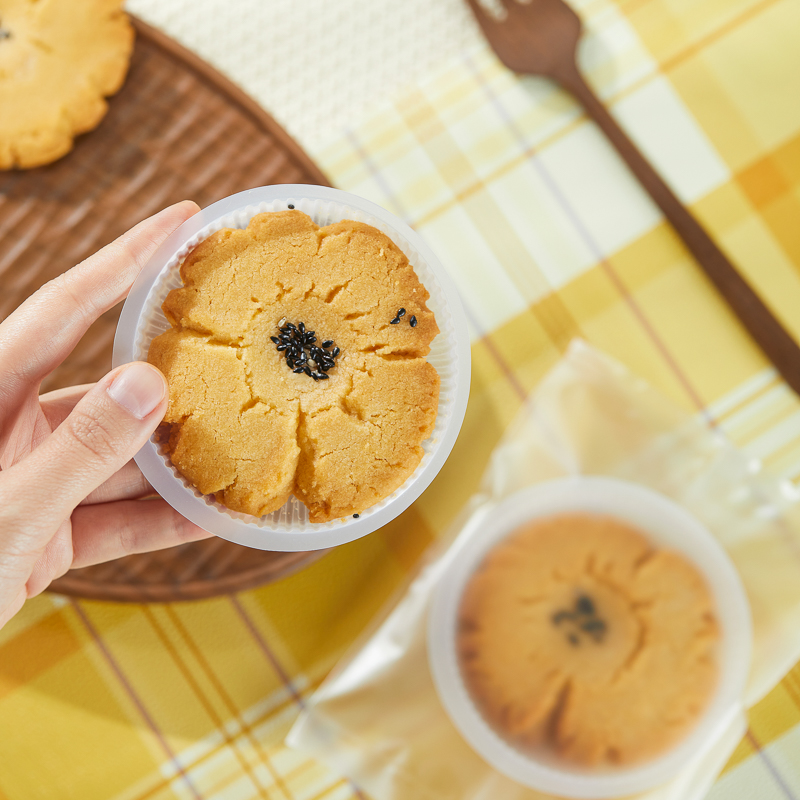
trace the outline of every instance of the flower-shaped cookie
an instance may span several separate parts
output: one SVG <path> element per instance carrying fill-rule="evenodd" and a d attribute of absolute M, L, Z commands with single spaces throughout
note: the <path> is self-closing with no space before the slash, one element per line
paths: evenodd
<path fill-rule="evenodd" d="M 162 308 L 173 327 L 152 341 L 148 359 L 166 375 L 170 387 L 168 448 L 174 465 L 202 494 L 211 494 L 230 509 L 260 516 L 280 508 L 292 493 L 308 507 L 311 522 L 323 522 L 363 511 L 393 492 L 414 472 L 424 454 L 420 445 L 433 431 L 438 407 L 439 376 L 425 358 L 439 329 L 426 303 L 429 296 L 403 253 L 387 236 L 371 226 L 348 220 L 321 228 L 299 210 L 260 214 L 243 230 L 222 229 L 193 249 L 180 268 L 184 286 L 170 292 Z"/>
<path fill-rule="evenodd" d="M 50 163 L 69 152 L 75 135 L 95 129 L 108 109 L 104 98 L 118 91 L 126 76 L 135 34 L 127 17 L 121 9 L 123 0 L 4 0 L 0 5 L 0 162 L 0 169 L 29 168 Z"/>
<path fill-rule="evenodd" d="M 525 751 L 547 744 L 568 761 L 586 765 L 630 764 L 657 756 L 683 738 L 707 707 L 718 679 L 717 650 L 719 631 L 709 590 L 696 568 L 676 552 L 654 550 L 640 533 L 614 518 L 566 514 L 532 522 L 492 549 L 467 585 L 460 608 L 458 644 L 462 673 L 474 699 L 496 730 Z"/>

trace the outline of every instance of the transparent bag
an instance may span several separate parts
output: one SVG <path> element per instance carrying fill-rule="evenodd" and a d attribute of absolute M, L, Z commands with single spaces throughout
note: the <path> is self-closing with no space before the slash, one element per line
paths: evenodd
<path fill-rule="evenodd" d="M 800 657 L 800 507 L 794 487 L 762 473 L 758 462 L 744 456 L 702 420 L 686 414 L 619 365 L 578 340 L 532 394 L 492 454 L 481 487 L 451 528 L 433 547 L 415 577 L 318 690 L 288 736 L 287 743 L 350 778 L 376 800 L 531 800 L 548 796 L 520 785 L 493 769 L 464 741 L 445 711 L 432 681 L 427 652 L 427 617 L 432 593 L 447 563 L 448 548 L 479 514 L 522 488 L 569 475 L 606 475 L 644 485 L 673 499 L 705 524 L 727 551 L 740 575 L 751 607 L 754 630 L 752 667 L 741 705 L 746 709 L 765 695 Z M 707 792 L 747 728 L 741 713 L 720 730 L 712 746 L 680 771 L 670 782 L 641 796 L 657 800 L 698 799 Z"/>

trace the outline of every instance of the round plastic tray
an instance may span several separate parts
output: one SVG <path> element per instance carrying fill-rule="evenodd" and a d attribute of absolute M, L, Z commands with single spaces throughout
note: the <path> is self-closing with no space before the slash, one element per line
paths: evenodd
<path fill-rule="evenodd" d="M 448 556 L 450 560 L 433 595 L 428 625 L 429 658 L 436 689 L 449 716 L 471 747 L 496 769 L 524 786 L 565 797 L 592 799 L 621 797 L 649 789 L 672 779 L 681 768 L 710 749 L 742 708 L 742 696 L 751 664 L 752 626 L 749 605 L 738 575 L 724 548 L 698 520 L 668 498 L 641 486 L 605 477 L 572 477 L 538 485 L 513 494 L 481 517 L 481 525 L 465 530 Z M 489 726 L 471 699 L 460 673 L 456 645 L 458 611 L 465 585 L 490 549 L 525 523 L 533 519 L 575 512 L 617 517 L 643 532 L 655 546 L 683 553 L 706 577 L 722 633 L 718 653 L 720 676 L 717 688 L 701 718 L 684 740 L 659 758 L 628 768 L 597 770 L 571 768 L 543 751 L 540 758 L 516 750 Z"/>
<path fill-rule="evenodd" d="M 152 437 L 135 458 L 143 473 L 160 495 L 195 524 L 229 541 L 262 550 L 303 551 L 322 549 L 352 541 L 385 525 L 407 508 L 426 488 L 441 469 L 456 440 L 465 414 L 470 382 L 470 349 L 467 323 L 456 288 L 441 263 L 419 235 L 398 218 L 368 200 L 335 189 L 305 185 L 278 185 L 248 190 L 215 203 L 188 220 L 159 248 L 140 274 L 125 303 L 115 337 L 113 361 L 115 366 L 135 360 L 145 360 L 152 339 L 170 327 L 160 308 L 169 291 L 181 285 L 179 270 L 181 262 L 195 245 L 220 228 L 244 228 L 255 214 L 286 209 L 289 204 L 308 214 L 321 226 L 348 218 L 373 225 L 383 231 L 402 249 L 430 294 L 429 306 L 434 312 L 441 332 L 432 344 L 428 360 L 438 371 L 441 381 L 438 413 L 434 432 L 423 445 L 425 454 L 417 470 L 390 496 L 360 514 L 358 519 L 350 517 L 325 523 L 309 523 L 306 507 L 293 497 L 277 512 L 258 518 L 231 511 L 211 497 L 202 495 L 173 467 L 165 450 Z"/>

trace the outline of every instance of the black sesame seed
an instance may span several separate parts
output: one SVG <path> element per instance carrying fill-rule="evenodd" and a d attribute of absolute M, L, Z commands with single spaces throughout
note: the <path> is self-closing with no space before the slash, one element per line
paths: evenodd
<path fill-rule="evenodd" d="M 335 345 L 333 340 L 325 340 L 321 347 L 317 342 L 317 338 L 314 330 L 305 330 L 305 322 L 296 324 L 287 321 L 284 316 L 279 324 L 280 335 L 270 337 L 271 341 L 276 344 L 277 350 L 284 353 L 287 366 L 296 374 L 304 373 L 316 381 L 329 379 L 327 372 L 335 366 L 335 358 L 341 352 L 337 346 L 332 350 L 327 349 Z"/>
<path fill-rule="evenodd" d="M 292 204 L 288 204 L 288 209 L 294 210 L 295 208 L 296 207 Z"/>
<path fill-rule="evenodd" d="M 584 631 L 588 633 L 604 633 L 606 629 L 606 623 L 600 619 L 595 617 L 582 623 L 581 628 Z"/>
<path fill-rule="evenodd" d="M 358 514 L 353 514 L 353 518 L 358 519 L 360 515 Z"/>
<path fill-rule="evenodd" d="M 574 616 L 571 612 L 562 610 L 563 611 L 559 611 L 552 615 L 551 620 L 553 624 L 557 626 L 565 621 L 574 619 Z"/>
<path fill-rule="evenodd" d="M 395 318 L 390 321 L 390 324 L 394 325 L 399 324 L 400 320 L 399 318 Z"/>
<path fill-rule="evenodd" d="M 397 318 L 401 318 L 406 314 L 406 310 L 404 308 L 400 308 L 396 314 Z"/>
<path fill-rule="evenodd" d="M 587 615 L 593 615 L 595 612 L 595 606 L 591 598 L 585 595 L 581 595 L 576 602 L 576 609 L 580 614 Z"/>
<path fill-rule="evenodd" d="M 411 316 L 409 322 L 410 326 L 413 328 L 417 326 L 417 320 L 416 316 Z"/>

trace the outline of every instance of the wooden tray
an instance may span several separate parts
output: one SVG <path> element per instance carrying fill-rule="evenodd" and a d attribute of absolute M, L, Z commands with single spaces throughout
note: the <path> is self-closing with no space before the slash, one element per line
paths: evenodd
<path fill-rule="evenodd" d="M 122 90 L 109 100 L 109 113 L 97 130 L 79 138 L 72 153 L 49 167 L 0 174 L 0 321 L 44 283 L 71 267 L 152 213 L 181 199 L 193 199 L 203 207 L 225 196 L 260 185 L 283 183 L 329 184 L 325 176 L 286 132 L 246 94 L 193 54 L 144 22 L 133 20 L 138 33 L 129 75 Z M 133 555 L 111 563 L 71 571 L 51 585 L 52 591 L 99 599 L 140 602 L 204 598 L 253 587 L 280 577 L 316 559 L 321 553 L 275 553 L 252 550 L 214 538 L 151 554 Z M 70 357 L 42 386 L 43 392 L 64 386 L 96 381 L 110 369 L 113 338 L 120 305 L 98 320 Z"/>

